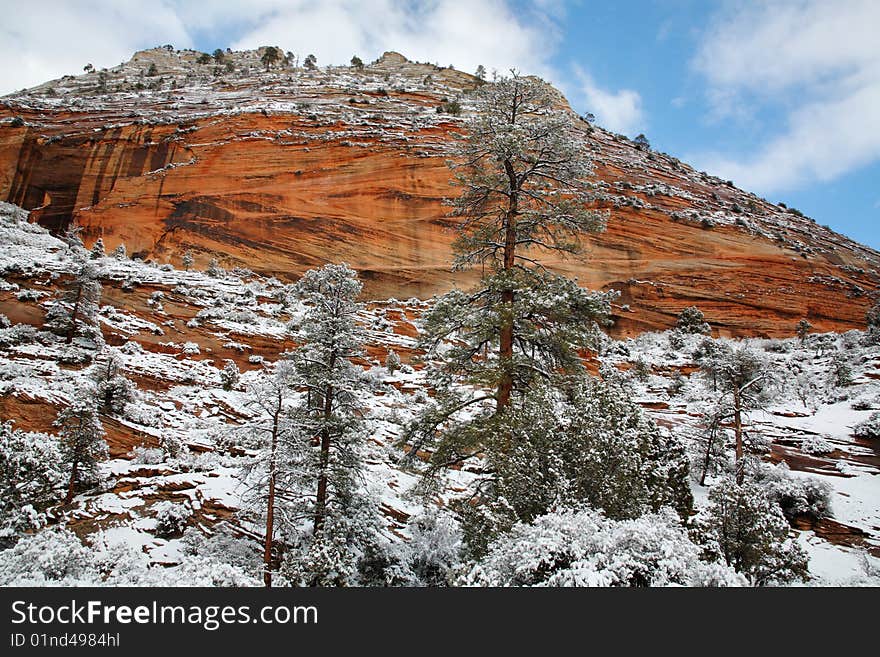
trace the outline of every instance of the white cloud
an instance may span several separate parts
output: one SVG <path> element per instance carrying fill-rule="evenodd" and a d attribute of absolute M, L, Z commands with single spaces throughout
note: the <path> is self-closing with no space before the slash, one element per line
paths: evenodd
<path fill-rule="evenodd" d="M 751 157 L 737 159 L 710 154 L 697 157 L 702 167 L 747 187 L 766 193 L 798 188 L 815 181 L 828 181 L 880 158 L 880 42 L 875 31 L 880 22 L 880 4 L 873 0 L 793 0 L 736 7 L 735 11 L 722 13 L 705 36 L 693 64 L 710 82 L 709 95 L 716 117 L 747 117 L 762 109 L 783 113 L 785 129 Z"/>
<path fill-rule="evenodd" d="M 42 0 L 38 8 L 22 6 L 3 8 L 0 27 L 0 95 L 68 74 L 79 74 L 87 62 L 99 67 L 109 67 L 129 59 L 136 49 L 170 42 L 182 47 L 190 44 L 189 36 L 176 12 L 166 4 L 155 2 L 146 12 L 143 4 L 135 0 L 92 0 L 74 3 L 64 0 Z"/>
<path fill-rule="evenodd" d="M 434 62 L 472 72 L 479 65 L 504 73 L 512 68 L 560 82 L 548 62 L 558 44 L 558 3 L 551 0 L 528 9 L 517 9 L 507 0 L 422 0 L 413 3 L 400 0 L 249 0 L 214 0 L 205 3 L 192 0 L 153 0 L 148 7 L 135 0 L 45 0 L 38 11 L 6 10 L 0 28 L 0 56 L 5 65 L 0 70 L 0 95 L 64 75 L 79 73 L 86 62 L 105 68 L 128 59 L 135 50 L 170 43 L 178 47 L 192 47 L 197 40 L 215 47 L 251 48 L 272 44 L 301 55 L 314 53 L 321 64 L 345 64 L 354 53 L 369 61 L 386 50 L 397 50 L 413 60 Z"/>
<path fill-rule="evenodd" d="M 279 4 L 278 9 L 235 41 L 234 48 L 251 48 L 263 45 L 276 44 L 301 55 L 315 53 L 319 63 L 346 64 L 354 53 L 366 60 L 376 57 L 386 50 L 397 50 L 412 60 L 433 62 L 473 72 L 480 63 L 488 70 L 496 69 L 503 73 L 513 67 L 552 79 L 554 73 L 546 61 L 555 48 L 556 37 L 543 20 L 528 21 L 528 16 L 519 15 L 503 0 L 436 0 L 413 3 L 394 0 L 374 0 L 367 2 L 356 0 L 298 0 Z"/>
<path fill-rule="evenodd" d="M 645 120 L 641 105 L 641 97 L 639 93 L 633 90 L 625 89 L 613 92 L 598 87 L 591 76 L 577 65 L 572 67 L 579 84 L 579 90 L 583 97 L 587 111 L 595 115 L 599 124 L 613 131 L 631 136 L 643 129 Z"/>

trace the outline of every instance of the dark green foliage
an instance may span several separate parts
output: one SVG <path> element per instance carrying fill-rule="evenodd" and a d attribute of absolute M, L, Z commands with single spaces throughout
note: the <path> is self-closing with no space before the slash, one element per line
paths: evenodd
<path fill-rule="evenodd" d="M 762 486 L 748 480 L 739 484 L 733 479 L 727 477 L 711 488 L 708 505 L 694 521 L 692 533 L 695 541 L 703 546 L 705 559 L 723 561 L 748 577 L 753 584 L 758 586 L 807 579 L 807 555 L 799 545 L 789 537 L 789 525 L 779 507 L 770 499 Z"/>
<path fill-rule="evenodd" d="M 481 554 L 491 538 L 507 530 L 517 522 L 530 522 L 558 505 L 587 504 L 616 519 L 632 518 L 670 505 L 685 519 L 693 504 L 688 481 L 688 459 L 682 442 L 661 430 L 634 404 L 621 384 L 582 376 L 564 381 L 562 394 L 550 387 L 534 389 L 501 418 L 484 414 L 478 422 L 472 422 L 457 436 L 465 442 L 478 436 L 483 447 L 488 470 L 492 474 L 472 498 L 457 507 L 462 516 L 465 540 L 472 554 Z M 438 457 L 449 458 L 449 441 Z M 461 443 L 458 452 L 469 447 Z"/>
<path fill-rule="evenodd" d="M 362 60 L 356 55 L 351 58 L 351 66 L 355 68 L 356 70 L 361 71 L 364 69 L 364 64 Z"/>
<path fill-rule="evenodd" d="M 309 54 L 304 61 L 304 67 L 308 70 L 315 70 L 317 67 L 317 59 L 314 54 Z"/>
<path fill-rule="evenodd" d="M 283 59 L 283 53 L 278 47 L 270 46 L 266 47 L 261 57 L 261 62 L 264 66 L 266 71 L 275 64 Z"/>
<path fill-rule="evenodd" d="M 709 325 L 705 320 L 705 316 L 701 310 L 695 306 L 691 306 L 682 310 L 677 319 L 676 328 L 683 333 L 696 334 L 703 334 L 707 335 L 711 333 L 711 329 Z"/>
<path fill-rule="evenodd" d="M 805 318 L 799 321 L 796 326 L 795 329 L 796 334 L 800 341 L 802 345 L 805 343 L 806 339 L 813 327 L 811 323 Z"/>
<path fill-rule="evenodd" d="M 650 145 L 649 141 L 644 134 L 641 133 L 633 139 L 633 143 L 641 150 L 650 150 Z"/>
<path fill-rule="evenodd" d="M 197 64 L 211 64 L 213 60 L 210 54 L 202 53 L 197 59 Z"/>

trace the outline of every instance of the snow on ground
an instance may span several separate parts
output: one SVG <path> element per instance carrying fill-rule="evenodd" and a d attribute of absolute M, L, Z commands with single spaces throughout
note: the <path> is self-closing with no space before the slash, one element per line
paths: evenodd
<path fill-rule="evenodd" d="M 100 491 L 78 496 L 70 521 L 103 533 L 104 541 L 141 546 L 155 563 L 176 563 L 184 552 L 180 540 L 155 537 L 155 502 L 171 499 L 194 511 L 192 523 L 209 533 L 216 522 L 233 522 L 243 494 L 238 465 L 249 455 L 226 450 L 226 435 L 246 417 L 245 391 L 274 357 L 261 364 L 259 344 L 277 344 L 276 354 L 290 348 L 286 325 L 301 318 L 302 307 L 289 299 L 289 289 L 278 281 L 254 276 L 181 271 L 134 260 L 105 257 L 97 260 L 105 286 L 128 283 L 149 288 L 148 310 L 104 303 L 99 315 L 104 334 L 118 336 L 118 346 L 104 347 L 118 355 L 125 373 L 139 383 L 138 399 L 112 420 L 115 428 L 108 440 L 128 440 L 121 455 L 102 464 L 110 480 Z M 770 441 L 791 464 L 794 476 L 819 478 L 832 486 L 833 519 L 865 533 L 862 547 L 835 545 L 813 531 L 799 531 L 799 541 L 808 550 L 815 584 L 840 584 L 878 581 L 876 559 L 866 555 L 866 548 L 880 550 L 880 454 L 877 447 L 855 439 L 851 429 L 880 406 L 880 353 L 860 344 L 858 334 L 811 336 L 807 342 L 754 340 L 750 344 L 767 356 L 779 374 L 780 385 L 772 404 L 746 418 L 749 431 Z M 634 339 L 607 342 L 600 360 L 627 370 L 635 399 L 662 425 L 692 443 L 694 455 L 700 455 L 701 409 L 712 397 L 711 389 L 695 371 L 694 353 L 703 337 L 685 335 L 680 344 L 668 333 L 649 333 Z M 422 511 L 421 503 L 411 494 L 419 479 L 399 467 L 401 427 L 428 398 L 430 382 L 408 363 L 392 374 L 375 358 L 364 365 L 373 390 L 362 402 L 373 427 L 365 456 L 371 487 L 379 497 L 390 537 L 407 536 L 406 518 Z M 0 348 L 0 394 L 62 407 L 89 376 L 80 356 L 90 351 L 87 344 L 68 346 L 50 334 L 37 332 L 29 339 Z M 40 284 L 47 292 L 74 268 L 70 247 L 31 223 L 13 206 L 0 203 L 0 238 L 17 247 L 0 249 L 0 293 Z M 374 354 L 384 354 L 388 347 L 411 353 L 425 302 L 389 300 L 370 303 L 359 318 Z M 835 353 L 842 353 L 853 366 L 852 385 L 830 384 Z M 167 326 L 160 303 L 192 310 L 185 332 Z M 471 472 L 452 470 L 446 476 L 442 498 L 446 501 L 475 477 Z M 245 364 L 238 385 L 224 391 L 219 371 L 228 358 Z M 829 454 L 807 454 L 802 447 L 817 436 L 835 450 Z M 806 392 L 795 390 L 794 366 L 815 385 Z M 706 504 L 706 488 L 693 483 L 696 505 Z M 22 302 L 38 309 L 45 296 Z"/>

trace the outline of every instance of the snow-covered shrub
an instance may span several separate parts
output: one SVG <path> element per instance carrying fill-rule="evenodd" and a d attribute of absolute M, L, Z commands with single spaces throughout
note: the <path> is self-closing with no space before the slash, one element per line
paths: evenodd
<path fill-rule="evenodd" d="M 24 302 L 33 301 L 37 301 L 41 298 L 48 295 L 47 293 L 42 291 L 31 289 L 21 289 L 16 295 L 17 300 Z"/>
<path fill-rule="evenodd" d="M 121 359 L 114 353 L 110 352 L 100 356 L 89 372 L 90 377 L 96 386 L 96 397 L 98 405 L 103 412 L 121 414 L 125 411 L 127 405 L 136 400 L 136 385 L 123 375 Z"/>
<path fill-rule="evenodd" d="M 94 584 L 96 576 L 92 551 L 82 543 L 76 535 L 65 529 L 53 529 L 39 532 L 31 536 L 24 537 L 11 549 L 0 551 L 0 586 L 69 586 Z"/>
<path fill-rule="evenodd" d="M 385 367 L 389 373 L 393 375 L 395 371 L 401 367 L 401 361 L 399 356 L 393 349 L 389 349 L 385 361 Z"/>
<path fill-rule="evenodd" d="M 135 446 L 132 451 L 132 462 L 137 464 L 152 465 L 156 465 L 162 463 L 165 459 L 165 454 L 162 449 L 142 446 Z"/>
<path fill-rule="evenodd" d="M 30 344 L 37 341 L 39 332 L 34 326 L 27 324 L 16 324 L 8 328 L 4 328 L 0 329 L 0 348 L 5 349 L 17 345 Z"/>
<path fill-rule="evenodd" d="M 461 578 L 460 584 L 483 586 L 554 586 L 577 587 L 640 586 L 735 586 L 744 584 L 743 578 L 726 565 L 705 563 L 700 560 L 700 550 L 690 539 L 676 514 L 668 510 L 629 520 L 615 521 L 588 507 L 580 509 L 559 509 L 539 517 L 529 524 L 520 523 L 491 544 L 487 555 Z"/>
<path fill-rule="evenodd" d="M 789 582 L 796 579 L 805 579 L 807 575 L 807 555 L 794 539 L 789 537 L 790 527 L 778 504 L 770 499 L 764 487 L 750 480 L 740 484 L 730 477 L 721 480 L 711 488 L 708 503 L 691 522 L 691 532 L 695 542 L 703 547 L 703 557 L 708 560 L 726 564 L 748 577 L 751 583 L 758 586 Z"/>
<path fill-rule="evenodd" d="M 253 354 L 248 357 L 248 362 L 252 364 L 260 364 L 264 362 L 264 357 L 261 355 Z"/>
<path fill-rule="evenodd" d="M 158 537 L 168 538 L 182 534 L 186 528 L 188 521 L 192 515 L 192 511 L 189 506 L 168 501 L 163 501 L 154 505 L 155 517 L 156 522 L 155 527 L 155 532 Z"/>
<path fill-rule="evenodd" d="M 874 410 L 878 403 L 878 399 L 876 398 L 861 397 L 851 402 L 851 409 L 861 411 Z"/>
<path fill-rule="evenodd" d="M 682 310 L 677 319 L 676 328 L 684 333 L 703 334 L 707 335 L 711 333 L 711 329 L 709 325 L 705 320 L 704 314 L 695 305 Z"/>
<path fill-rule="evenodd" d="M 769 499 L 777 504 L 790 523 L 801 516 L 816 520 L 830 516 L 830 485 L 812 477 L 792 475 L 786 463 L 781 463 L 775 466 L 760 463 L 754 472 L 755 481 L 763 487 Z"/>
<path fill-rule="evenodd" d="M 60 465 L 62 459 L 59 444 L 56 437 L 41 433 L 29 433 L 15 429 L 11 421 L 0 423 L 0 538 L 5 538 L 17 532 L 38 527 L 42 524 L 42 511 L 51 504 L 59 501 L 59 490 L 65 478 Z"/>
<path fill-rule="evenodd" d="M 182 353 L 185 355 L 200 355 L 200 348 L 198 344 L 194 342 L 186 342 L 182 348 Z"/>
<path fill-rule="evenodd" d="M 411 518 L 408 524 L 413 538 L 403 546 L 404 560 L 412 574 L 412 584 L 422 586 L 446 586 L 450 584 L 450 578 L 460 562 L 461 542 L 461 530 L 451 514 L 439 510 Z"/>
<path fill-rule="evenodd" d="M 238 385 L 240 378 L 240 372 L 238 367 L 235 362 L 231 360 L 227 360 L 225 367 L 220 372 L 220 376 L 222 387 L 225 391 L 230 391 Z"/>
<path fill-rule="evenodd" d="M 10 327 L 11 323 L 7 316 L 1 313 L 0 314 L 0 329 L 6 329 Z"/>
<path fill-rule="evenodd" d="M 880 412 L 873 412 L 870 417 L 857 425 L 854 429 L 853 434 L 857 437 L 869 439 L 880 439 Z"/>
<path fill-rule="evenodd" d="M 121 352 L 127 355 L 138 355 L 144 352 L 144 350 L 141 344 L 135 341 L 128 341 L 119 348 Z"/>
<path fill-rule="evenodd" d="M 835 450 L 835 447 L 825 436 L 811 435 L 802 440 L 800 448 L 804 453 L 812 455 L 823 455 L 831 453 Z"/>

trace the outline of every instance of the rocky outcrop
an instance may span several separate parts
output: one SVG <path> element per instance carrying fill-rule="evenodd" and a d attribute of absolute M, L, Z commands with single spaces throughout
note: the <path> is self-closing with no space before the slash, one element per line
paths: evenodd
<path fill-rule="evenodd" d="M 198 53 L 157 49 L 136 54 L 131 61 L 112 70 L 63 79 L 0 101 L 0 198 L 30 209 L 37 221 L 58 231 L 72 222 L 81 226 L 87 243 L 101 236 L 109 249 L 124 242 L 130 254 L 178 265 L 183 252 L 192 250 L 199 268 L 216 256 L 225 267 L 244 267 L 287 280 L 322 262 L 345 260 L 360 271 L 372 298 L 425 296 L 467 283 L 479 272 L 451 273 L 449 251 L 455 228 L 441 200 L 455 193 L 446 164 L 447 146 L 462 129 L 462 118 L 445 112 L 447 101 L 457 97 L 468 114 L 468 92 L 480 82 L 468 74 L 410 61 L 392 52 L 360 71 L 343 67 L 309 72 L 286 65 L 265 72 L 257 51 L 226 54 L 224 61 L 198 64 Z M 878 288 L 879 255 L 794 212 L 751 195 L 661 153 L 640 149 L 627 139 L 582 122 L 595 162 L 600 206 L 611 211 L 608 231 L 587 240 L 584 256 L 548 265 L 576 276 L 584 286 L 621 291 L 615 319 L 619 335 L 671 326 L 682 307 L 698 305 L 717 329 L 726 334 L 791 335 L 795 323 L 805 316 L 820 330 L 863 328 L 865 312 Z"/>

